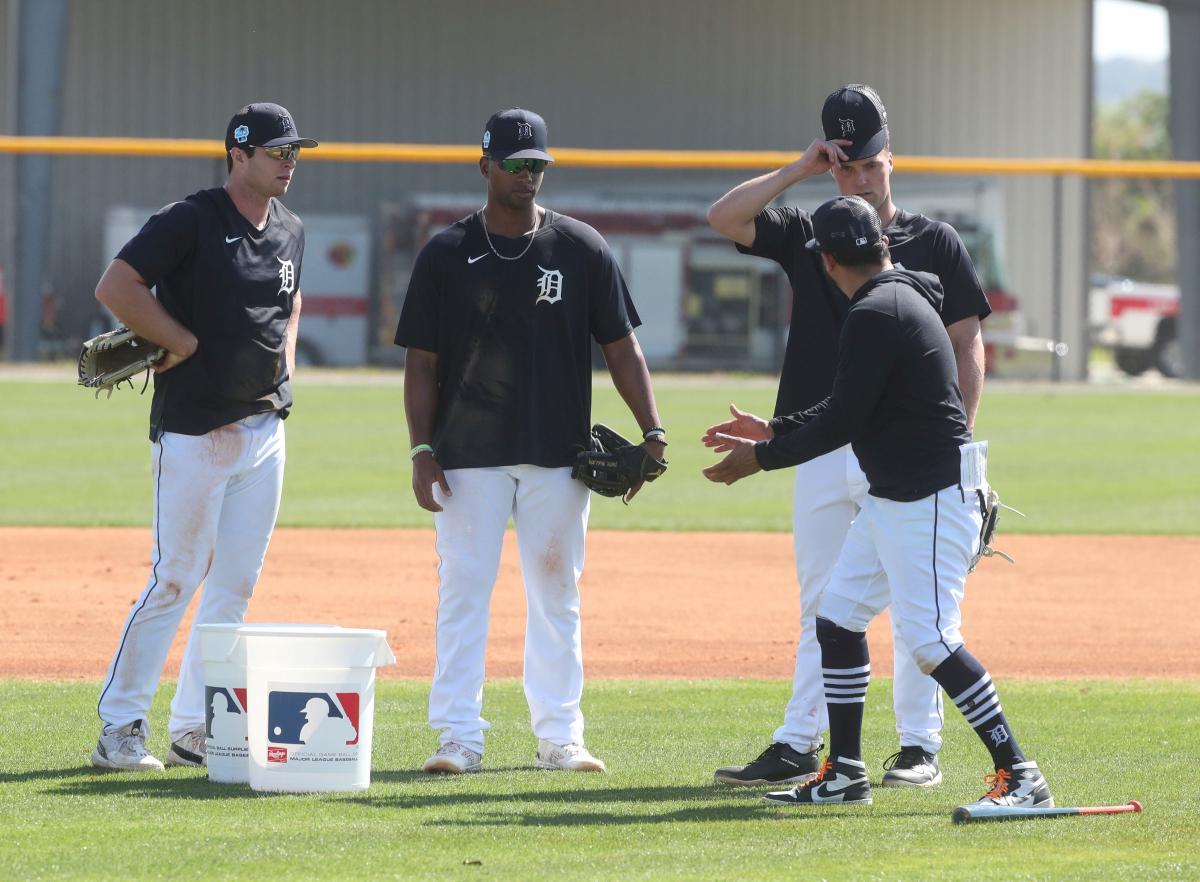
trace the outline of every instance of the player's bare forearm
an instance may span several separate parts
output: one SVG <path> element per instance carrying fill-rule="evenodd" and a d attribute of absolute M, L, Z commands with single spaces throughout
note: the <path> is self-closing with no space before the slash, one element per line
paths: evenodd
<path fill-rule="evenodd" d="M 420 445 L 429 445 L 432 440 L 438 397 L 437 370 L 437 354 L 409 347 L 405 361 L 404 384 L 404 403 L 411 445 L 414 449 Z M 416 453 L 412 460 L 412 483 L 415 499 L 422 508 L 432 512 L 438 512 L 443 509 L 433 496 L 433 485 L 439 485 L 447 496 L 452 495 L 451 489 L 434 451 L 430 449 Z"/>
<path fill-rule="evenodd" d="M 630 410 L 642 431 L 661 425 L 653 393 L 649 371 L 635 334 L 630 333 L 626 338 L 602 346 L 607 366 L 616 388 Z"/>
<path fill-rule="evenodd" d="M 406 356 L 404 370 L 404 404 L 411 445 L 429 444 L 432 440 L 438 397 L 437 372 L 437 354 L 409 347 Z"/>
<path fill-rule="evenodd" d="M 195 335 L 167 312 L 151 292 L 144 279 L 125 261 L 116 258 L 108 266 L 97 285 L 95 297 L 126 326 L 139 335 L 163 347 L 168 353 L 164 360 L 176 364 L 194 354 L 198 344 Z"/>
<path fill-rule="evenodd" d="M 292 312 L 289 318 L 287 329 L 286 350 L 286 363 L 289 377 L 295 377 L 296 359 L 296 349 L 302 301 L 301 292 L 296 290 L 293 300 Z"/>
<path fill-rule="evenodd" d="M 953 345 L 956 359 L 958 379 L 969 429 L 973 430 L 983 388 L 985 368 L 985 353 L 981 330 L 981 323 L 976 316 L 952 324 L 947 329 Z"/>
<path fill-rule="evenodd" d="M 842 145 L 850 145 L 849 141 L 826 142 L 818 139 L 812 143 L 801 157 L 781 168 L 739 184 L 714 203 L 708 211 L 708 223 L 718 233 L 746 247 L 753 245 L 755 238 L 754 219 L 769 203 L 794 184 L 829 170 L 835 162 L 846 158 Z"/>

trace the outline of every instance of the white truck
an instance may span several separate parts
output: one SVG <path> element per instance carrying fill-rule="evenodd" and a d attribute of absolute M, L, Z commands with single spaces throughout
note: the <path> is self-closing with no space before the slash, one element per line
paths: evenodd
<path fill-rule="evenodd" d="M 1180 293 L 1177 286 L 1145 283 L 1118 277 L 1096 276 L 1092 279 L 1089 301 L 1089 323 L 1094 344 L 1111 348 L 1117 368 L 1135 377 L 1154 367 L 1166 377 L 1179 377 L 1182 372 L 1182 356 L 1178 335 Z"/>

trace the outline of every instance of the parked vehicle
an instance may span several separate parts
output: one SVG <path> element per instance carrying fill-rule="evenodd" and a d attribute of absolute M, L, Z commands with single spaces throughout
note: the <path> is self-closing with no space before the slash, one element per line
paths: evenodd
<path fill-rule="evenodd" d="M 1177 286 L 1145 283 L 1125 278 L 1093 275 L 1089 301 L 1089 323 L 1093 344 L 1111 347 L 1117 368 L 1135 377 L 1154 367 L 1166 377 L 1179 377 L 1182 373 L 1182 354 L 1178 337 L 1178 325 L 1180 309 L 1180 293 Z"/>
<path fill-rule="evenodd" d="M 986 225 L 968 216 L 951 214 L 943 217 L 958 231 L 971 258 L 993 311 L 983 325 L 983 335 L 985 346 L 985 371 L 988 376 L 1016 376 L 1029 372 L 1029 365 L 1023 363 L 1021 353 L 1028 348 L 1028 329 L 1017 298 L 1007 287 L 994 235 Z"/>

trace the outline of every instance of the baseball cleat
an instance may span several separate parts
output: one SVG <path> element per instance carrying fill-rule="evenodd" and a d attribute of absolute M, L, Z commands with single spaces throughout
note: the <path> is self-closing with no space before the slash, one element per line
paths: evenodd
<path fill-rule="evenodd" d="M 836 761 L 826 760 L 813 780 L 786 791 L 770 792 L 763 796 L 764 801 L 774 804 L 789 805 L 805 805 L 826 804 L 835 805 L 872 804 L 871 790 L 864 762 L 838 757 Z"/>
<path fill-rule="evenodd" d="M 198 767 L 207 767 L 207 757 L 206 730 L 201 727 L 187 732 L 180 738 L 173 742 L 166 758 L 166 765 Z"/>
<path fill-rule="evenodd" d="M 820 763 L 819 753 L 824 745 L 819 745 L 809 753 L 801 753 L 784 742 L 774 742 L 748 765 L 720 767 L 715 771 L 714 778 L 717 783 L 741 786 L 799 784 L 810 781 L 817 775 Z"/>
<path fill-rule="evenodd" d="M 149 732 L 142 720 L 137 720 L 129 724 L 119 727 L 107 724 L 103 727 L 96 746 L 91 755 L 92 765 L 98 768 L 133 771 L 164 771 L 164 765 L 150 754 L 145 745 Z"/>
<path fill-rule="evenodd" d="M 900 751 L 884 761 L 885 774 L 882 779 L 882 786 L 901 787 L 930 787 L 942 783 L 942 776 L 936 754 L 927 752 L 919 746 L 902 746 Z"/>
<path fill-rule="evenodd" d="M 1035 762 L 1028 761 L 1014 764 L 1011 768 L 1000 768 L 993 774 L 985 776 L 984 781 L 992 787 L 979 801 L 975 805 L 995 805 L 1015 807 L 1054 807 L 1054 800 L 1046 782 Z"/>
<path fill-rule="evenodd" d="M 606 772 L 606 767 L 603 761 L 593 756 L 584 745 L 577 743 L 558 745 L 543 739 L 539 741 L 535 766 L 540 769 L 573 771 Z"/>
<path fill-rule="evenodd" d="M 423 765 L 422 770 L 427 773 L 457 774 L 481 771 L 482 754 L 455 742 L 448 742 L 439 747 L 436 753 L 427 759 Z"/>

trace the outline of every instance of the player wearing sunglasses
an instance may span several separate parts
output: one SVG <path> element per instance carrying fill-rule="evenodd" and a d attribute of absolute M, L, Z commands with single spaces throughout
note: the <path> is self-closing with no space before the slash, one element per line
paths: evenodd
<path fill-rule="evenodd" d="M 150 415 L 154 499 L 152 569 L 145 588 L 128 615 L 97 705 L 103 727 L 91 760 L 97 767 L 141 771 L 162 771 L 163 765 L 147 748 L 150 706 L 170 645 L 192 597 L 204 581 L 194 623 L 241 623 L 261 569 L 279 506 L 285 462 L 284 421 L 293 403 L 290 388 L 301 302 L 299 284 L 305 242 L 302 221 L 279 201 L 290 186 L 300 148 L 316 147 L 318 142 L 300 137 L 289 112 L 278 104 L 256 103 L 242 108 L 228 123 L 225 144 L 229 175 L 225 186 L 202 190 L 163 208 L 121 250 L 99 281 L 95 294 L 125 325 L 167 350 L 157 365 Z M 170 714 L 168 765 L 206 765 L 206 698 L 200 649 L 193 629 L 185 654 Z"/>
<path fill-rule="evenodd" d="M 439 749 L 423 764 L 426 772 L 457 773 L 480 770 L 488 721 L 481 717 L 489 607 L 508 519 L 514 519 L 527 600 L 524 682 L 537 748 L 537 768 L 603 772 L 605 765 L 585 748 L 580 703 L 583 684 L 579 587 L 589 506 L 588 487 L 571 477 L 571 464 L 589 444 L 592 340 L 600 344 L 613 381 L 642 429 L 647 452 L 661 461 L 665 444 L 644 359 L 633 330 L 640 321 L 621 273 L 604 239 L 587 224 L 536 204 L 548 162 L 546 123 L 538 114 L 514 108 L 493 115 L 486 124 L 478 167 L 487 184 L 486 205 L 430 239 L 416 261 L 394 341 L 405 348 L 405 408 L 412 445 L 413 489 L 418 505 L 433 513 L 440 567 L 436 627 L 436 668 L 429 701 L 429 724 L 440 733 Z"/>

